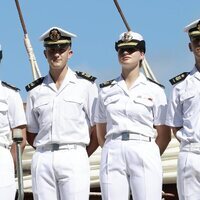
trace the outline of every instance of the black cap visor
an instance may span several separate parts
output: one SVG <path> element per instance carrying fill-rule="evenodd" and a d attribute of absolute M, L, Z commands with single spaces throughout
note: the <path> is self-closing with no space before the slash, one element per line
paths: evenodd
<path fill-rule="evenodd" d="M 44 47 L 54 49 L 64 49 L 69 47 L 70 45 L 71 47 L 71 43 L 69 44 L 70 43 L 66 43 L 64 44 L 44 44 Z"/>
<path fill-rule="evenodd" d="M 117 52 L 119 49 L 126 49 L 130 48 L 128 49 L 132 48 L 140 51 L 145 53 L 146 49 L 145 48 L 145 41 L 143 40 L 141 41 L 136 42 L 138 43 L 127 42 L 126 44 L 124 41 L 124 43 L 120 41 L 115 43 L 115 48 Z"/>

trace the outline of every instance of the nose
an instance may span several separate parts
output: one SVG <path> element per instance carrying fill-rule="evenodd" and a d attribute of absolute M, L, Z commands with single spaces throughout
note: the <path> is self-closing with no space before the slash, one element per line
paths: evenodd
<path fill-rule="evenodd" d="M 124 49 L 121 49 L 119 52 L 120 55 L 125 55 L 129 54 L 128 50 Z"/>
<path fill-rule="evenodd" d="M 59 49 L 55 49 L 52 53 L 53 56 L 55 57 L 59 57 L 61 53 Z"/>

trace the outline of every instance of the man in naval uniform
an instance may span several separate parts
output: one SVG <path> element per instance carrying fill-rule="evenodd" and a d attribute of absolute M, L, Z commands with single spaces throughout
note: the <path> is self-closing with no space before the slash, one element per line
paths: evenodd
<path fill-rule="evenodd" d="M 94 120 L 94 110 L 98 94 L 97 86 L 94 82 L 96 78 L 85 73 L 73 71 L 67 64 L 73 53 L 71 47 L 71 41 L 76 35 L 57 27 L 52 27 L 43 34 L 40 38 L 43 43 L 45 48 L 44 53 L 49 65 L 49 74 L 29 84 L 26 88 L 28 92 L 26 112 L 27 120 L 27 139 L 30 145 L 37 149 L 32 159 L 32 187 L 35 200 L 89 200 L 90 179 L 89 156 L 95 151 L 98 145 Z"/>
<path fill-rule="evenodd" d="M 3 81 L 0 81 L 0 191 L 1 199 L 8 200 L 14 200 L 16 191 L 14 166 L 16 165 L 16 149 L 15 145 L 12 141 L 12 132 L 16 129 L 21 129 L 22 136 L 23 140 L 21 144 L 22 151 L 26 144 L 26 119 L 23 106 L 23 103 L 19 93 L 19 89 Z M 0 48 L 0 62 L 2 58 L 2 51 Z"/>
<path fill-rule="evenodd" d="M 180 152 L 178 158 L 177 185 L 179 200 L 195 200 L 200 199 L 200 169 L 199 165 L 200 155 L 200 18 L 185 27 L 185 31 L 188 33 L 190 41 L 189 44 L 189 50 L 193 53 L 194 57 L 194 65 L 193 69 L 189 72 L 185 72 L 171 79 L 170 82 L 174 85 L 169 103 L 167 115 L 166 124 L 172 127 L 173 132 L 178 140 L 180 141 Z"/>

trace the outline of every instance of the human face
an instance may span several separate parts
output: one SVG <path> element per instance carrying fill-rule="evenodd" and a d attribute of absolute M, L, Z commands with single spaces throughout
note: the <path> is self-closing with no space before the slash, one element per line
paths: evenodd
<path fill-rule="evenodd" d="M 144 53 L 139 51 L 139 50 L 133 47 L 134 48 L 123 48 L 118 50 L 118 57 L 119 61 L 123 67 L 124 67 L 128 66 L 127 67 L 131 66 L 134 67 L 139 66 L 140 61 L 144 58 Z"/>
<path fill-rule="evenodd" d="M 46 57 L 51 69 L 57 70 L 62 69 L 66 66 L 67 63 L 69 58 L 71 58 L 71 57 L 73 53 L 69 46 L 62 48 L 49 48 L 48 46 L 44 52 L 45 56 Z"/>
<path fill-rule="evenodd" d="M 200 62 L 200 35 L 199 37 L 191 38 L 191 43 L 189 45 L 190 50 L 194 53 L 195 58 Z"/>

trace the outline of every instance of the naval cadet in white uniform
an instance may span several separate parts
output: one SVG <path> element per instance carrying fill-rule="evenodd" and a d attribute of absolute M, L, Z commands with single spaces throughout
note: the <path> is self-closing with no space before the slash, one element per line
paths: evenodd
<path fill-rule="evenodd" d="M 22 135 L 23 140 L 21 144 L 22 152 L 25 147 L 26 143 L 26 119 L 22 100 L 19 93 L 19 89 L 3 81 L 0 81 L 0 191 L 1 199 L 6 200 L 15 200 L 16 189 L 15 178 L 15 173 L 14 166 L 16 166 L 17 155 L 16 152 L 16 146 L 14 142 L 13 144 L 12 137 L 12 133 L 14 129 L 21 129 Z M 2 57 L 2 51 L 0 48 L 0 62 Z"/>
<path fill-rule="evenodd" d="M 193 69 L 189 72 L 185 72 L 171 79 L 170 82 L 174 85 L 169 103 L 167 115 L 166 124 L 171 126 L 176 137 L 180 142 L 180 152 L 178 157 L 177 180 L 177 186 L 178 190 L 179 200 L 200 200 L 200 167 L 199 163 L 200 157 L 200 19 L 193 22 L 185 27 L 185 32 L 187 32 L 190 40 L 189 45 L 189 49 L 194 56 L 194 65 Z"/>
<path fill-rule="evenodd" d="M 72 56 L 71 41 L 76 35 L 57 27 L 52 27 L 43 34 L 40 38 L 43 43 L 45 48 L 44 53 L 49 65 L 49 74 L 35 81 L 27 86 L 28 94 L 26 111 L 27 119 L 27 126 L 28 132 L 27 137 L 28 141 L 36 150 L 32 160 L 32 180 L 34 200 L 89 200 L 90 179 L 89 156 L 95 151 L 98 145 L 94 120 L 94 110 L 98 95 L 98 89 L 94 82 L 96 78 L 83 72 L 73 71 L 68 65 L 68 61 Z"/>
<path fill-rule="evenodd" d="M 130 189 L 134 200 L 160 200 L 162 191 L 162 169 L 160 156 L 164 151 L 171 139 L 170 128 L 164 125 L 167 103 L 166 96 L 161 85 L 145 77 L 140 71 L 141 63 L 144 58 L 145 50 L 145 42 L 142 36 L 138 33 L 130 31 L 121 34 L 119 39 L 115 46 L 122 69 L 121 75 L 117 78 L 106 82 L 100 85 L 100 91 L 95 114 L 95 120 L 97 128 L 97 135 L 99 143 L 102 149 L 100 172 L 100 180 L 102 196 L 103 200 L 129 200 Z"/>

